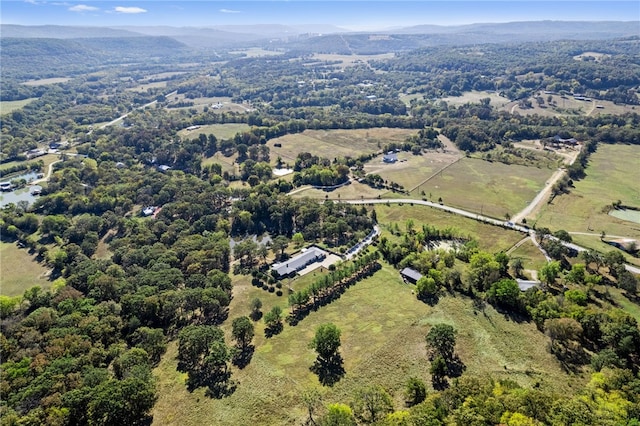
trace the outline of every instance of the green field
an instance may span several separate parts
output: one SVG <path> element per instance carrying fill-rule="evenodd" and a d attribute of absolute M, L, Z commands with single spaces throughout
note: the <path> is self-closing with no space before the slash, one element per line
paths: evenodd
<path fill-rule="evenodd" d="M 637 223 L 620 219 L 608 214 L 605 208 L 619 199 L 625 205 L 640 207 L 640 191 L 638 185 L 640 181 L 640 169 L 637 162 L 640 157 L 640 147 L 628 145 L 610 145 L 600 144 L 596 153 L 591 155 L 585 178 L 574 183 L 575 187 L 570 193 L 555 198 L 552 203 L 543 206 L 535 225 L 547 227 L 553 230 L 562 229 L 572 232 L 579 232 L 595 234 L 590 236 L 574 235 L 574 239 L 577 243 L 591 248 L 609 250 L 614 249 L 600 242 L 599 235 L 603 230 L 606 234 L 640 239 L 640 229 Z"/>
<path fill-rule="evenodd" d="M 193 139 L 197 138 L 201 134 L 207 134 L 205 135 L 213 134 L 218 140 L 225 139 L 231 139 L 238 133 L 246 131 L 250 129 L 248 125 L 240 123 L 226 123 L 224 124 L 220 124 L 204 125 L 197 129 L 193 130 L 188 130 L 184 129 L 178 132 L 178 136 L 184 139 L 188 138 Z"/>
<path fill-rule="evenodd" d="M 27 99 L 15 101 L 4 101 L 0 102 L 0 115 L 9 113 L 22 108 L 29 103 L 39 98 L 27 98 Z"/>
<path fill-rule="evenodd" d="M 208 399 L 202 389 L 189 394 L 184 384 L 185 375 L 176 371 L 177 345 L 173 342 L 154 373 L 158 376 L 159 399 L 153 411 L 155 425 L 198 425 L 210 423 L 214 418 L 217 425 L 261 424 L 265 425 L 302 424 L 305 414 L 301 393 L 307 389 L 320 386 L 316 377 L 309 369 L 315 357 L 308 345 L 318 324 L 334 322 L 342 331 L 342 353 L 346 375 L 332 388 L 322 388 L 323 403 L 347 402 L 357 387 L 372 383 L 382 384 L 394 398 L 396 408 L 401 410 L 403 386 L 409 376 L 419 376 L 429 383 L 428 364 L 426 360 L 424 337 L 432 324 L 443 322 L 453 325 L 459 331 L 457 351 L 467 367 L 467 374 L 512 379 L 527 387 L 536 383 L 553 385 L 558 392 L 570 393 L 580 388 L 583 380 L 577 376 L 570 378 L 563 373 L 554 357 L 546 351 L 546 337 L 531 324 L 520 324 L 506 319 L 488 306 L 482 311 L 475 310 L 472 301 L 461 297 L 444 297 L 434 308 L 422 303 L 411 292 L 412 287 L 402 283 L 398 273 L 392 267 L 386 266 L 372 277 L 357 284 L 346 291 L 341 298 L 311 314 L 295 327 L 285 325 L 283 333 L 268 340 L 263 337 L 263 326 L 258 322 L 255 341 L 256 349 L 251 363 L 243 370 L 233 369 L 233 379 L 239 383 L 234 394 L 222 400 Z M 236 284 L 229 318 L 247 314 L 249 310 L 242 283 Z M 271 307 L 265 300 L 264 311 Z M 228 334 L 229 320 L 224 326 Z"/>
<path fill-rule="evenodd" d="M 0 242 L 0 294 L 10 296 L 15 296 L 22 295 L 27 289 L 37 285 L 43 288 L 50 288 L 51 282 L 45 277 L 49 270 L 35 260 L 25 249 L 18 248 L 15 243 Z"/>
<path fill-rule="evenodd" d="M 293 165 L 298 154 L 302 152 L 307 152 L 322 157 L 331 159 L 349 156 L 353 157 L 362 154 L 368 154 L 380 151 L 384 145 L 393 142 L 403 142 L 409 136 L 416 133 L 414 130 L 406 129 L 377 128 L 373 129 L 337 130 L 306 130 L 302 133 L 287 135 L 269 141 L 266 145 L 270 148 L 272 163 L 280 156 L 284 162 Z M 277 142 L 282 147 L 274 147 Z"/>
<path fill-rule="evenodd" d="M 442 198 L 445 204 L 497 218 L 504 218 L 506 213 L 513 215 L 525 207 L 545 185 L 545 181 L 551 176 L 553 170 L 517 165 L 509 165 L 470 158 L 464 158 L 459 161 L 418 188 L 413 196 L 420 197 L 423 191 L 430 201 Z"/>

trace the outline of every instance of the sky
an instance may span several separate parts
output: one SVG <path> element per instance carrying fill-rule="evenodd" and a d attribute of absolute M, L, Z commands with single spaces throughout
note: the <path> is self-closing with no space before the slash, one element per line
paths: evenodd
<path fill-rule="evenodd" d="M 610 1 L 606 0 L 594 1 L 565 0 L 555 1 L 522 0 L 484 1 L 476 0 L 440 1 L 418 0 L 401 1 L 381 0 L 340 0 L 324 1 L 302 0 L 231 0 L 206 0 L 184 1 L 172 0 L 104 1 L 82 0 L 77 2 L 38 0 L 0 0 L 0 22 L 4 24 L 37 25 L 115 26 L 142 26 L 165 25 L 179 27 L 209 27 L 221 25 L 274 24 L 296 25 L 313 24 L 329 24 L 352 30 L 372 30 L 425 24 L 456 25 L 485 22 L 502 22 L 544 20 L 593 21 L 640 21 L 640 1 Z"/>

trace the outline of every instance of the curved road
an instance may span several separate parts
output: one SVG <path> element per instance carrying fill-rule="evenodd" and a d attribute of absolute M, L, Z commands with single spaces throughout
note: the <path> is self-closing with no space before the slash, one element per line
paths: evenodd
<path fill-rule="evenodd" d="M 534 243 L 543 254 L 548 261 L 552 260 L 539 244 L 537 240 L 535 231 L 526 227 L 470 212 L 465 210 L 423 200 L 409 199 L 363 199 L 359 200 L 332 200 L 335 202 L 340 202 L 359 205 L 364 204 L 408 204 L 421 205 L 436 208 L 476 220 L 525 233 L 529 235 Z M 590 250 L 573 243 L 561 242 L 565 246 L 580 252 Z M 635 274 L 640 274 L 640 268 L 629 264 L 625 264 L 626 270 Z M 550 238 L 556 238 L 552 236 Z"/>

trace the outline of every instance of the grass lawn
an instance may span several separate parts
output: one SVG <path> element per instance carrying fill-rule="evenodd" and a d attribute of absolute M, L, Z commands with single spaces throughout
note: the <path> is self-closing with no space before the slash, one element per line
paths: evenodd
<path fill-rule="evenodd" d="M 616 235 L 631 238 L 640 239 L 640 228 L 637 223 L 622 220 L 607 214 L 604 208 L 619 199 L 625 205 L 640 207 L 640 192 L 638 186 L 640 179 L 640 169 L 637 164 L 640 153 L 640 147 L 629 145 L 611 145 L 601 144 L 596 152 L 591 155 L 585 178 L 574 183 L 575 187 L 567 194 L 555 198 L 552 203 L 544 206 L 537 218 L 536 226 L 548 227 L 552 230 L 564 229 L 570 232 L 592 233 L 597 235 L 588 236 L 572 235 L 576 243 L 606 252 L 614 248 L 600 242 L 599 235 L 603 230 L 607 235 Z"/>
<path fill-rule="evenodd" d="M 17 248 L 16 243 L 0 242 L 0 294 L 10 296 L 15 296 L 22 295 L 27 289 L 37 285 L 43 288 L 47 288 L 52 284 L 44 275 L 50 270 L 39 263 L 24 249 Z"/>
<path fill-rule="evenodd" d="M 507 250 L 523 238 L 523 234 L 446 212 L 439 209 L 424 206 L 404 204 L 405 205 L 392 204 L 388 206 L 383 204 L 375 204 L 378 223 L 382 224 L 383 234 L 387 232 L 385 227 L 391 223 L 397 223 L 404 230 L 407 219 L 413 220 L 415 229 L 420 229 L 423 224 L 428 224 L 443 229 L 449 227 L 457 228 L 462 235 L 468 235 L 477 240 L 481 249 L 494 253 Z"/>
<path fill-rule="evenodd" d="M 213 134 L 218 140 L 227 139 L 231 139 L 238 133 L 249 130 L 251 128 L 247 124 L 239 123 L 226 123 L 224 124 L 220 124 L 204 125 L 197 129 L 193 130 L 188 130 L 184 129 L 178 132 L 178 136 L 184 139 L 197 139 L 201 133 L 206 135 Z"/>
<path fill-rule="evenodd" d="M 279 155 L 285 163 L 293 165 L 298 154 L 302 152 L 309 152 L 314 155 L 331 159 L 349 156 L 353 157 L 362 154 L 374 153 L 380 151 L 386 144 L 394 142 L 402 142 L 417 131 L 409 129 L 375 128 L 370 129 L 326 130 L 306 130 L 302 133 L 287 135 L 268 141 L 267 145 L 270 149 L 272 163 L 275 164 Z M 274 147 L 277 142 L 282 147 Z"/>
<path fill-rule="evenodd" d="M 22 108 L 29 103 L 39 98 L 27 98 L 27 99 L 15 101 L 4 101 L 0 102 L 0 115 L 9 113 Z"/>
<path fill-rule="evenodd" d="M 424 192 L 429 200 L 437 200 L 441 197 L 446 204 L 500 219 L 505 217 L 506 213 L 513 215 L 525 207 L 544 186 L 546 181 L 552 174 L 553 170 L 517 165 L 509 165 L 470 158 L 464 158 L 459 161 L 421 186 L 417 189 Z"/>
<path fill-rule="evenodd" d="M 411 292 L 412 287 L 402 283 L 398 273 L 387 265 L 373 276 L 348 289 L 341 298 L 311 314 L 295 327 L 286 325 L 282 333 L 268 340 L 264 338 L 262 322 L 257 324 L 255 341 L 256 349 L 250 364 L 242 370 L 233 369 L 233 379 L 239 383 L 234 394 L 222 400 L 208 399 L 202 389 L 189 394 L 184 385 L 185 375 L 176 371 L 177 346 L 174 341 L 154 372 L 158 378 L 159 399 L 153 411 L 154 423 L 160 425 L 198 425 L 211 423 L 213 418 L 218 425 L 256 424 L 265 425 L 302 424 L 306 413 L 300 396 L 304 390 L 321 385 L 309 368 L 316 356 L 308 345 L 319 325 L 331 321 L 341 329 L 342 353 L 346 375 L 333 388 L 321 388 L 324 403 L 348 402 L 355 389 L 366 384 L 376 383 L 384 386 L 394 398 L 396 408 L 401 409 L 403 386 L 409 376 L 418 376 L 429 382 L 429 364 L 426 360 L 424 338 L 432 325 L 441 322 L 453 325 L 459 331 L 457 351 L 468 368 L 465 374 L 509 378 L 527 386 L 537 383 L 554 385 L 559 392 L 572 393 L 572 388 L 579 389 L 584 380 L 579 377 L 568 378 L 561 370 L 557 362 L 546 350 L 546 337 L 531 324 L 520 324 L 508 320 L 488 306 L 483 312 L 475 310 L 471 301 L 461 297 L 444 297 L 434 308 L 422 303 Z M 230 319 L 247 313 L 248 309 L 242 294 L 232 300 Z M 223 327 L 229 336 L 230 320 Z M 236 305 L 240 302 L 244 305 L 239 310 Z"/>

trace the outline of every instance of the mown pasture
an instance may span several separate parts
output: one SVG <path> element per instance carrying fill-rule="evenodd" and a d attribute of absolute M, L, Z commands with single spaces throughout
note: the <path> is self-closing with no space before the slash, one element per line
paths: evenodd
<path fill-rule="evenodd" d="M 553 170 L 519 165 L 510 165 L 470 158 L 462 159 L 434 176 L 416 189 L 415 197 L 425 197 L 432 201 L 438 201 L 441 197 L 445 204 L 461 208 L 470 211 L 497 218 L 505 218 L 513 215 L 525 207 L 545 185 L 546 180 L 552 175 Z"/>

